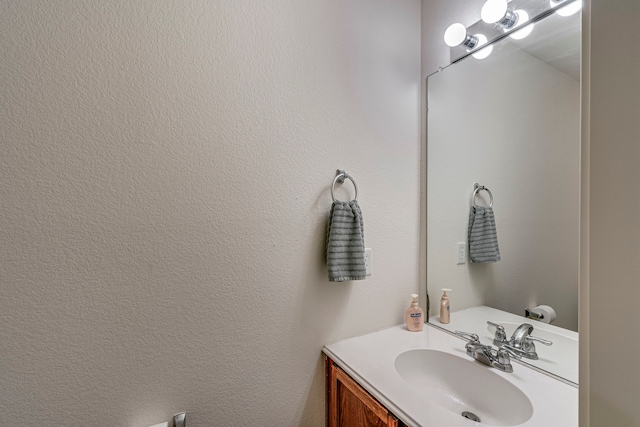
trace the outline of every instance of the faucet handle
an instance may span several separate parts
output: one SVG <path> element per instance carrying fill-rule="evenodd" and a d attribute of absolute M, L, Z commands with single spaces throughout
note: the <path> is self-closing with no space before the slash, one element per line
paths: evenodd
<path fill-rule="evenodd" d="M 503 350 L 513 357 L 519 360 L 523 357 L 522 356 L 527 354 L 528 353 L 522 350 L 511 346 L 507 344 L 503 344 L 499 349 L 499 353 L 501 349 L 502 350 Z"/>
<path fill-rule="evenodd" d="M 544 345 L 549 346 L 550 346 L 554 343 L 551 341 L 547 340 L 536 337 L 530 335 L 526 338 L 533 341 L 539 342 Z"/>
<path fill-rule="evenodd" d="M 513 357 L 517 359 L 519 359 L 519 357 L 516 353 L 509 350 L 503 347 L 502 347 L 497 350 L 497 352 L 496 356 L 498 363 L 499 363 L 503 365 L 508 365 L 511 361 L 511 357 Z"/>
<path fill-rule="evenodd" d="M 471 343 L 477 343 L 479 342 L 479 338 L 478 334 L 461 331 L 455 330 L 455 334 L 463 338 L 467 338 Z"/>
<path fill-rule="evenodd" d="M 486 323 L 491 326 L 493 326 L 500 330 L 504 330 L 504 327 L 500 324 L 494 322 L 488 321 Z"/>
<path fill-rule="evenodd" d="M 504 327 L 500 324 L 489 321 L 487 321 L 487 324 L 496 328 L 495 336 L 494 339 L 494 343 L 495 345 L 499 345 L 507 342 L 507 336 Z"/>

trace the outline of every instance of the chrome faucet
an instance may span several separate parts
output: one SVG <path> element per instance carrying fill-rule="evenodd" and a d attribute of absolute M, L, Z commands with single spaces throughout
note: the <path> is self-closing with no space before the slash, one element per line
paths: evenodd
<path fill-rule="evenodd" d="M 482 363 L 495 368 L 504 372 L 511 373 L 513 372 L 513 367 L 511 364 L 511 357 L 518 359 L 522 358 L 517 351 L 514 351 L 508 348 L 501 348 L 495 349 L 490 345 L 484 345 L 480 343 L 479 338 L 477 334 L 460 331 L 455 331 L 455 334 L 468 340 L 467 344 L 465 346 L 467 355 Z"/>
<path fill-rule="evenodd" d="M 493 322 L 487 321 L 487 324 L 496 327 L 495 337 L 493 343 L 499 347 L 503 347 L 516 352 L 523 357 L 532 360 L 538 360 L 539 358 L 536 351 L 534 341 L 539 342 L 544 345 L 549 346 L 553 344 L 551 341 L 546 340 L 530 335 L 534 328 L 531 324 L 525 323 L 521 324 L 514 332 L 509 340 L 507 340 L 505 331 L 503 326 Z"/>

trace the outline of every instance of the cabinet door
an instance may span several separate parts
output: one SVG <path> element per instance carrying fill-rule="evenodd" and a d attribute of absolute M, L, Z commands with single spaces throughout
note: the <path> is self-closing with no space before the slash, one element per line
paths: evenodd
<path fill-rule="evenodd" d="M 328 377 L 328 427 L 398 427 L 398 422 L 392 414 L 365 390 L 329 359 L 327 359 Z"/>

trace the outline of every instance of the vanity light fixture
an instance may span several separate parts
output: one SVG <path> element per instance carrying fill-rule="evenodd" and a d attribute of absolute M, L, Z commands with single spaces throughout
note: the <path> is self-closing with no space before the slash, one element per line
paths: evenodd
<path fill-rule="evenodd" d="M 446 44 L 450 47 L 456 47 L 462 45 L 466 46 L 469 49 L 474 49 L 479 42 L 479 38 L 476 36 L 468 34 L 466 29 L 464 25 L 460 23 L 454 23 L 447 28 L 444 35 L 444 40 Z M 486 44 L 486 37 L 485 42 Z"/>
<path fill-rule="evenodd" d="M 570 16 L 578 12 L 582 7 L 583 0 L 576 0 L 572 2 L 569 0 L 560 0 L 558 1 L 550 0 L 551 7 L 555 7 L 562 3 L 567 3 L 567 5 L 557 10 L 556 13 L 561 16 Z"/>
<path fill-rule="evenodd" d="M 481 18 L 485 23 L 492 24 L 496 24 L 506 29 L 514 27 L 517 23 L 519 19 L 518 13 L 508 7 L 507 0 L 487 0 L 481 10 Z"/>
<path fill-rule="evenodd" d="M 464 46 L 467 48 L 467 52 L 472 52 L 488 42 L 487 37 L 482 34 L 470 35 L 464 25 L 460 23 L 454 23 L 447 28 L 444 35 L 444 42 L 450 47 Z M 491 45 L 478 50 L 472 54 L 476 59 L 483 59 L 489 56 L 493 50 L 493 46 Z"/>
<path fill-rule="evenodd" d="M 529 35 L 530 35 L 535 25 L 532 23 L 525 25 L 529 20 L 529 15 L 526 11 L 522 10 L 516 10 L 515 12 L 519 18 L 516 27 L 523 27 L 514 31 L 510 36 L 512 38 L 518 40 L 523 39 Z M 504 30 L 507 31 L 507 29 Z"/>
<path fill-rule="evenodd" d="M 581 8 L 584 0 L 485 0 L 481 10 L 481 19 L 466 27 L 460 23 L 451 24 L 444 33 L 444 40 L 450 49 L 450 58 L 451 64 L 467 56 L 472 56 L 478 59 L 487 58 L 492 52 L 494 42 L 506 37 L 519 40 L 524 38 L 531 34 L 538 21 L 553 13 L 563 16 L 568 16 L 578 12 Z"/>
<path fill-rule="evenodd" d="M 483 48 L 481 48 L 481 46 L 487 43 L 488 42 L 487 37 L 481 34 L 477 34 L 478 40 L 478 45 L 480 48 L 474 53 L 472 55 L 474 58 L 479 59 L 484 59 L 488 57 L 492 52 L 494 46 L 492 45 L 487 46 Z"/>
<path fill-rule="evenodd" d="M 490 24 L 496 24 L 502 28 L 504 32 L 510 31 L 519 26 L 523 28 L 511 34 L 511 38 L 518 40 L 526 37 L 533 31 L 533 24 L 523 25 L 529 21 L 529 14 L 524 10 L 514 10 L 508 7 L 507 0 L 487 0 L 483 6 L 481 12 L 481 17 L 484 22 Z"/>

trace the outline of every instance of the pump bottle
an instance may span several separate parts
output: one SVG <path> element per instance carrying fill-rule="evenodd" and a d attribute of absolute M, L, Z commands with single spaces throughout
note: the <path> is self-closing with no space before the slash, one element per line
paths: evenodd
<path fill-rule="evenodd" d="M 410 306 L 406 311 L 406 325 L 408 330 L 413 332 L 417 332 L 422 331 L 424 324 L 424 314 L 423 310 L 419 307 L 417 299 L 419 294 L 411 294 L 413 300 Z"/>
<path fill-rule="evenodd" d="M 442 288 L 443 294 L 441 298 L 440 305 L 440 317 L 439 319 L 441 324 L 446 324 L 450 323 L 450 303 L 446 292 L 450 292 L 453 290 L 446 288 Z"/>

